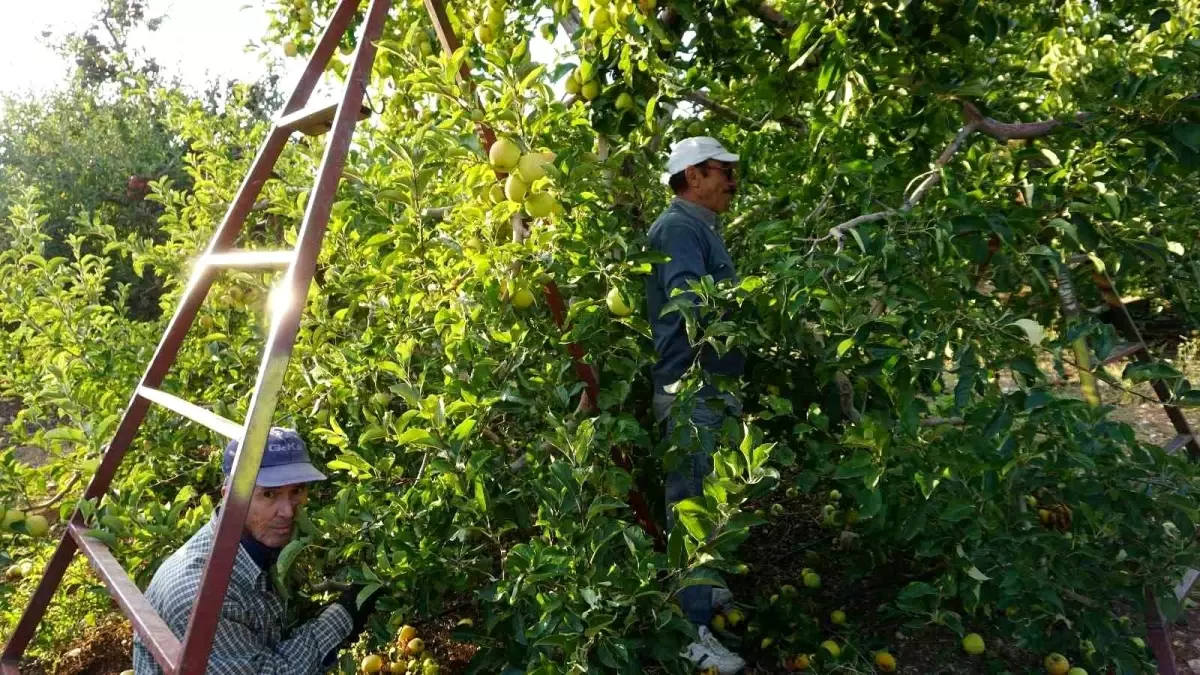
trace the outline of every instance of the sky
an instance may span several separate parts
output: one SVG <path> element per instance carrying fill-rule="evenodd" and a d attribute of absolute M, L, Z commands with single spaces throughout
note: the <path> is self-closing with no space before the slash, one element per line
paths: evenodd
<path fill-rule="evenodd" d="M 247 52 L 246 47 L 265 35 L 269 21 L 262 0 L 149 0 L 148 16 L 166 16 L 160 28 L 153 32 L 143 30 L 131 39 L 131 44 L 159 62 L 168 77 L 179 77 L 187 87 L 199 92 L 212 77 L 253 81 L 268 70 L 262 51 Z M 26 0 L 0 0 L 0 83 L 0 94 L 38 93 L 54 89 L 68 78 L 68 64 L 47 46 L 43 31 L 50 30 L 57 36 L 88 28 L 103 0 L 59 0 L 50 12 L 46 5 Z M 530 45 L 532 58 L 539 62 L 554 61 L 556 53 L 569 49 L 569 41 L 561 31 L 553 46 L 535 35 Z M 270 56 L 285 60 L 279 89 L 287 93 L 303 69 L 304 63 L 300 58 L 285 59 L 276 45 Z"/>
<path fill-rule="evenodd" d="M 159 31 L 138 33 L 132 42 L 158 61 L 170 75 L 178 75 L 186 85 L 200 89 L 211 76 L 218 75 L 228 78 L 253 79 L 265 72 L 266 66 L 258 54 L 246 53 L 245 46 L 265 34 L 268 20 L 261 3 L 250 0 L 149 0 L 150 16 L 166 15 Z M 101 4 L 100 0 L 64 0 L 45 4 L 23 0 L 0 0 L 0 11 L 4 18 L 0 23 L 0 93 L 19 93 L 52 89 L 67 77 L 67 64 L 46 45 L 41 33 L 48 28 L 58 34 L 87 28 Z"/>

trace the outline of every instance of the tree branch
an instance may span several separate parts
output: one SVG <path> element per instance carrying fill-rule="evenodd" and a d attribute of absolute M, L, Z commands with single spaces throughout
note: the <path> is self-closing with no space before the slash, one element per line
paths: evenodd
<path fill-rule="evenodd" d="M 1048 135 L 1064 123 L 1058 119 L 1024 123 L 1005 123 L 983 115 L 971 102 L 963 102 L 964 125 L 934 163 L 933 168 L 911 194 L 906 197 L 901 207 L 858 216 L 831 228 L 825 236 L 807 240 L 813 242 L 811 252 L 822 242 L 834 238 L 837 242 L 837 254 L 844 250 L 846 233 L 865 223 L 888 219 L 893 216 L 908 213 L 919 203 L 929 190 L 941 182 L 941 171 L 961 148 L 969 137 L 976 131 L 1002 142 L 1031 139 Z M 1081 123 L 1091 118 L 1089 113 L 1079 112 L 1074 115 L 1073 120 Z"/>
<path fill-rule="evenodd" d="M 703 92 L 692 90 L 681 90 L 679 94 L 679 98 L 704 107 L 720 115 L 749 128 L 760 128 L 763 122 L 755 120 L 712 99 Z M 804 122 L 789 116 L 784 116 L 779 118 L 769 118 L 783 125 L 795 128 L 802 132 L 807 132 L 808 127 Z"/>
<path fill-rule="evenodd" d="M 30 506 L 30 510 L 37 511 L 48 509 L 54 506 L 63 500 L 67 495 L 80 481 L 80 473 L 75 473 L 72 477 L 62 488 L 59 492 L 42 502 Z"/>

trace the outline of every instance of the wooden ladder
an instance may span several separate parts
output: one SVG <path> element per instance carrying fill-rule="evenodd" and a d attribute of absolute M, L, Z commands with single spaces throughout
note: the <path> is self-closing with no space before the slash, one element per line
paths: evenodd
<path fill-rule="evenodd" d="M 85 501 L 104 497 L 151 404 L 156 404 L 239 443 L 230 482 L 221 507 L 213 550 L 204 568 L 201 584 L 182 641 L 166 625 L 104 543 L 89 535 L 84 515 L 76 508 L 39 583 L 0 658 L 0 675 L 13 675 L 76 551 L 83 553 L 162 669 L 168 674 L 201 675 L 206 671 L 209 655 L 279 393 L 290 356 L 356 123 L 370 111 L 361 105 L 391 0 L 371 0 L 340 101 L 310 106 L 309 99 L 327 65 L 358 12 L 362 0 L 341 0 L 320 38 L 299 81 L 259 151 L 205 252 L 200 256 L 178 306 L 84 495 Z M 160 388 L 202 304 L 219 273 L 227 269 L 283 272 L 271 295 L 269 332 L 245 420 L 235 422 Z M 256 251 L 235 249 L 235 241 L 262 188 L 291 136 L 297 132 L 312 135 L 329 134 L 294 249 L 282 251 Z"/>

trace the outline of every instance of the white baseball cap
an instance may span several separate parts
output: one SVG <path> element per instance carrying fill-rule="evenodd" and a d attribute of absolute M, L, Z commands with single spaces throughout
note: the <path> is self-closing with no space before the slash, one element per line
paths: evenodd
<path fill-rule="evenodd" d="M 724 162 L 739 162 L 739 156 L 729 152 L 716 138 L 705 136 L 697 136 L 682 140 L 673 147 L 667 163 L 667 175 L 673 175 L 684 170 L 688 167 L 700 164 L 708 160 L 713 159 Z"/>

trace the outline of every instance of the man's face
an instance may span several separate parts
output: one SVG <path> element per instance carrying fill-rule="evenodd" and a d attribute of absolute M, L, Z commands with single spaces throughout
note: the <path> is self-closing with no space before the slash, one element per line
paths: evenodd
<path fill-rule="evenodd" d="M 737 184 L 735 173 L 736 164 L 712 160 L 708 160 L 702 164 L 687 168 L 690 191 L 693 201 L 717 213 L 722 213 L 728 210 L 731 201 L 736 192 Z"/>
<path fill-rule="evenodd" d="M 256 540 L 266 546 L 274 548 L 282 548 L 291 540 L 294 522 L 298 509 L 307 501 L 308 489 L 306 484 L 296 484 L 280 487 L 255 487 L 245 525 L 245 530 Z"/>

